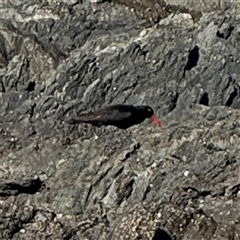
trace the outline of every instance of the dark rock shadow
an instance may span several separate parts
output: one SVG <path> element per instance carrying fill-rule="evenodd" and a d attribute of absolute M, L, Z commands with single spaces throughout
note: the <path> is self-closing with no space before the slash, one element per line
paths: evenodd
<path fill-rule="evenodd" d="M 196 67 L 199 59 L 199 47 L 196 45 L 190 52 L 189 54 L 187 63 L 184 69 L 183 77 L 184 79 L 185 75 L 186 70 L 190 71 L 192 68 Z"/>
<path fill-rule="evenodd" d="M 28 179 L 20 181 L 4 182 L 3 181 L 0 185 L 0 196 L 2 196 L 2 197 L 14 195 L 15 196 L 24 193 L 33 195 L 31 194 L 34 194 L 42 190 L 44 186 L 44 182 L 43 182 L 38 178 L 36 179 Z"/>
<path fill-rule="evenodd" d="M 235 87 L 234 90 L 230 95 L 225 105 L 229 107 L 233 104 L 234 99 L 239 95 L 238 91 Z"/>
<path fill-rule="evenodd" d="M 173 238 L 171 238 L 171 237 L 167 232 L 163 230 L 158 228 L 155 232 L 154 236 L 153 236 L 152 240 L 173 240 Z"/>
<path fill-rule="evenodd" d="M 199 102 L 199 104 L 207 106 L 209 105 L 209 100 L 208 93 L 205 92 L 202 96 Z"/>

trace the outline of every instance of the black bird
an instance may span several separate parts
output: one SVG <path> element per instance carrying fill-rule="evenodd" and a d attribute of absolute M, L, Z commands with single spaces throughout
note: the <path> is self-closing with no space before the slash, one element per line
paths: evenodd
<path fill-rule="evenodd" d="M 158 127 L 161 127 L 161 124 L 157 118 L 154 114 L 154 112 L 152 108 L 148 106 L 141 106 L 125 105 L 120 104 L 116 105 L 112 105 L 93 111 L 86 113 L 81 114 L 76 118 L 70 119 L 66 121 L 69 124 L 88 123 L 99 127 L 103 125 L 111 125 L 117 127 L 121 129 L 126 129 L 134 125 L 139 124 L 145 120 L 146 118 L 150 118 Z"/>

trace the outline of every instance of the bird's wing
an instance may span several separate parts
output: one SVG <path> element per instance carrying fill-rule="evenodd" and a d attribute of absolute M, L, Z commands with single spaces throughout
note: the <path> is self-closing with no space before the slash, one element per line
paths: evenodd
<path fill-rule="evenodd" d="M 85 122 L 94 123 L 100 122 L 102 123 L 119 122 L 130 117 L 132 113 L 131 112 L 131 111 L 125 108 L 123 109 L 120 107 L 116 108 L 116 104 L 115 106 L 110 106 L 100 109 L 90 112 L 81 114 L 76 117 L 73 120 L 72 118 L 72 122 L 77 123 Z"/>
<path fill-rule="evenodd" d="M 107 110 L 106 111 L 107 117 L 105 118 L 109 120 L 107 121 L 116 121 L 114 122 L 123 121 L 124 119 L 128 119 L 132 114 L 131 111 L 124 111 L 121 109 L 112 109 L 111 111 Z"/>
<path fill-rule="evenodd" d="M 100 109 L 90 113 L 81 115 L 79 117 L 86 120 L 91 121 L 91 120 L 105 122 L 116 121 L 120 121 L 124 119 L 128 118 L 131 116 L 131 112 L 129 111 L 123 111 L 122 109 L 110 108 L 103 108 L 105 109 Z"/>

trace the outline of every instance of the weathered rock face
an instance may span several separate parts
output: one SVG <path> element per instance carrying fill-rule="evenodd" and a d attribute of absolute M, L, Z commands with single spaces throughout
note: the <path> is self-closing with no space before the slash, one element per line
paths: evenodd
<path fill-rule="evenodd" d="M 68 6 L 64 1 L 1 1 L 0 6 L 0 78 L 1 82 L 0 107 L 1 120 L 0 143 L 0 239 L 7 239 L 129 239 L 237 239 L 240 233 L 239 220 L 240 149 L 239 74 L 239 13 L 234 9 L 200 12 L 198 8 L 185 9 L 187 4 L 181 3 L 181 7 L 169 6 L 164 13 L 165 2 L 155 1 L 158 8 L 149 3 L 149 10 L 154 9 L 153 14 L 145 14 L 148 1 L 137 2 L 133 7 L 133 2 L 116 1 L 97 3 L 70 1 Z M 71 126 L 65 124 L 65 119 L 87 109 L 116 103 L 143 104 L 151 105 L 163 123 L 164 128 L 156 128 L 148 121 L 124 131 L 112 127 L 98 128 L 83 125 Z"/>

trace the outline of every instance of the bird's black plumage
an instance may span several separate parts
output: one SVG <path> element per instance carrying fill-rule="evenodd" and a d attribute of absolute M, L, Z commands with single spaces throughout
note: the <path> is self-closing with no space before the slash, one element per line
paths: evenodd
<path fill-rule="evenodd" d="M 153 109 L 151 107 L 147 106 L 140 106 L 126 105 L 121 104 L 117 105 L 113 105 L 105 107 L 102 108 L 97 110 L 86 113 L 81 114 L 76 118 L 70 119 L 66 122 L 70 124 L 84 123 L 88 123 L 99 127 L 103 125 L 111 125 L 117 127 L 121 129 L 126 129 L 134 125 L 139 124 L 145 120 L 147 118 L 151 118 L 153 122 L 155 122 L 156 125 L 161 126 L 160 122 L 157 119 L 154 115 Z"/>

